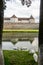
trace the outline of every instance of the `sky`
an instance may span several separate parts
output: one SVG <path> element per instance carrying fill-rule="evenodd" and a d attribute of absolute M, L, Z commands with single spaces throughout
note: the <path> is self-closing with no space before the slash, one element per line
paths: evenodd
<path fill-rule="evenodd" d="M 25 4 L 23 7 L 20 0 L 13 0 L 11 1 L 7 1 L 6 4 L 7 7 L 5 11 L 4 12 L 4 17 L 11 17 L 12 15 L 16 15 L 18 17 L 28 17 L 28 18 L 32 15 L 35 19 L 36 24 L 38 21 L 39 23 L 39 19 L 40 13 L 39 15 L 40 11 L 40 0 L 32 0 L 32 3 L 30 7 L 28 8 Z"/>

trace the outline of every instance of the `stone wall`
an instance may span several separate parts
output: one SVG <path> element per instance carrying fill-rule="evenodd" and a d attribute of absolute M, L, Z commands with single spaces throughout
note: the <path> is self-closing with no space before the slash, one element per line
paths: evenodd
<path fill-rule="evenodd" d="M 8 22 L 4 22 L 3 27 L 3 29 L 39 29 L 39 23 L 14 23 Z"/>

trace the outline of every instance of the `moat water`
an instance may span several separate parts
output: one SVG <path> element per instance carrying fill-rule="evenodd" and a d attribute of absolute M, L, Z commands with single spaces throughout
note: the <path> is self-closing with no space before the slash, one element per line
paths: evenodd
<path fill-rule="evenodd" d="M 13 50 L 18 48 L 21 49 L 22 48 L 23 49 L 27 48 L 27 50 L 33 49 L 37 51 L 38 49 L 38 40 L 36 39 L 37 40 L 33 39 L 35 40 L 31 43 L 30 41 L 18 41 L 15 45 L 11 42 L 7 41 L 8 42 L 4 41 L 2 43 L 2 50 Z"/>

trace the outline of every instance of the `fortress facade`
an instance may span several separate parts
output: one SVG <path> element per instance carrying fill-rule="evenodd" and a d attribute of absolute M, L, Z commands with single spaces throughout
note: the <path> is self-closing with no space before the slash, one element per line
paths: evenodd
<path fill-rule="evenodd" d="M 4 18 L 4 22 L 3 27 L 5 29 L 38 29 L 39 27 L 39 23 L 35 23 L 35 19 L 31 14 L 30 18 L 19 18 L 14 15 L 12 17 L 8 18 Z"/>

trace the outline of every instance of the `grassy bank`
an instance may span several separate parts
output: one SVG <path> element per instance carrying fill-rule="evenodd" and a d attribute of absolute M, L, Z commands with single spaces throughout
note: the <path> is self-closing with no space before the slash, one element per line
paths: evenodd
<path fill-rule="evenodd" d="M 34 30 L 36 29 L 32 30 L 32 29 L 20 30 L 16 29 L 18 30 L 3 30 L 3 32 L 16 32 L 16 33 L 21 32 L 32 33 L 36 33 L 40 31 L 38 30 Z"/>
<path fill-rule="evenodd" d="M 39 64 L 35 62 L 32 55 L 34 54 L 31 54 L 27 51 L 3 51 L 4 57 L 5 65 L 37 65 Z"/>

